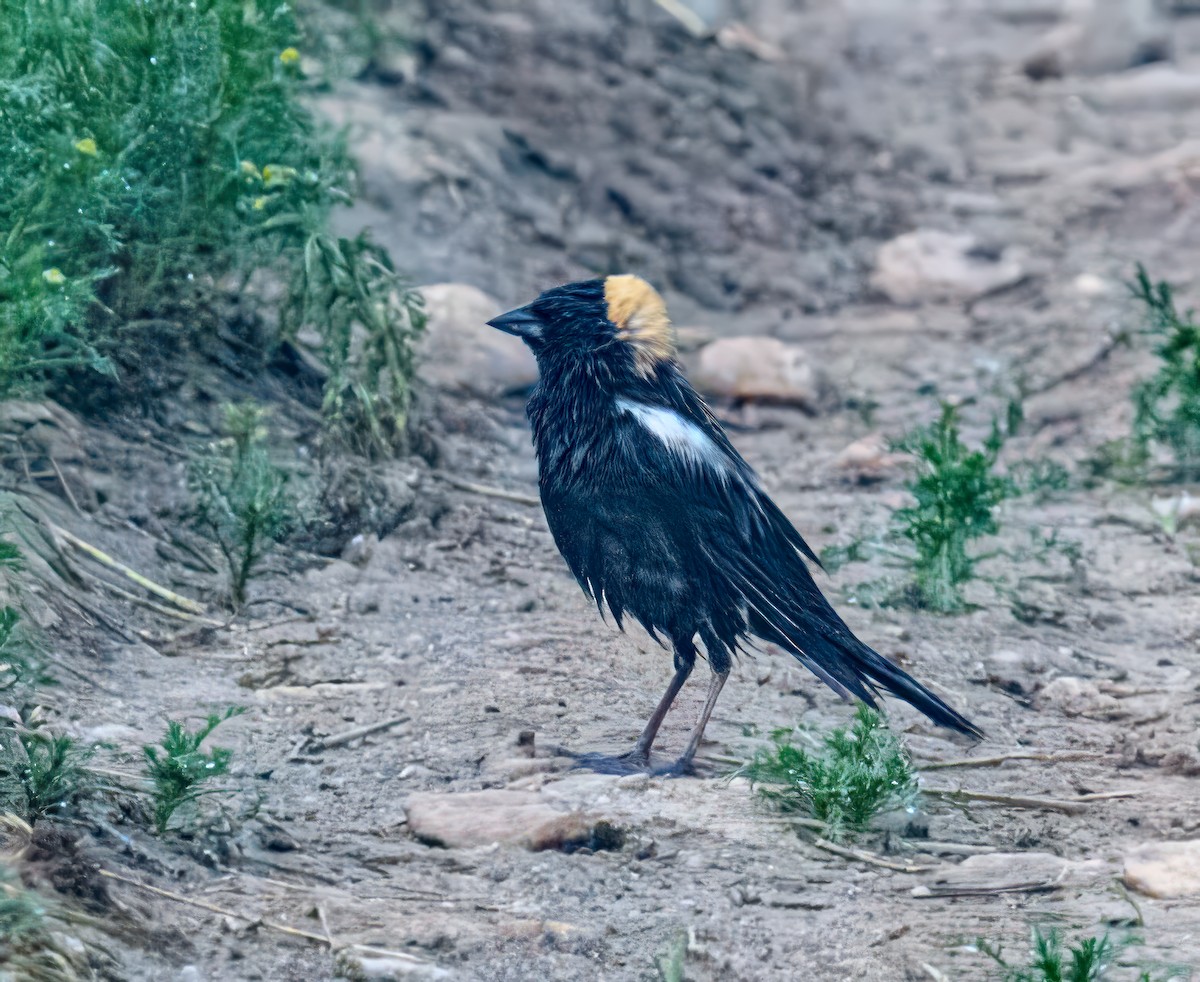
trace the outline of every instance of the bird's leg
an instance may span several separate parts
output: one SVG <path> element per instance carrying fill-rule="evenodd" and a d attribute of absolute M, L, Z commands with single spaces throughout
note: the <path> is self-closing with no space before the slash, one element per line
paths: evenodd
<path fill-rule="evenodd" d="M 701 741 L 707 724 L 729 674 L 728 667 L 724 671 L 713 673 L 705 706 L 683 754 L 674 764 L 662 771 L 663 774 L 677 776 L 692 772 L 692 763 Z"/>
<path fill-rule="evenodd" d="M 596 753 L 572 754 L 577 761 L 576 766 L 590 769 L 599 773 L 624 774 L 643 772 L 649 768 L 651 748 L 658 731 L 672 704 L 690 675 L 694 665 L 694 656 L 686 657 L 686 650 L 683 656 L 677 655 L 675 660 L 676 668 L 675 674 L 662 698 L 647 723 L 633 750 L 615 757 Z"/>
<path fill-rule="evenodd" d="M 677 665 L 676 671 L 665 693 L 647 723 L 633 750 L 622 757 L 627 760 L 644 767 L 648 765 L 650 752 L 657 733 L 670 708 L 689 676 L 695 663 L 690 660 Z"/>

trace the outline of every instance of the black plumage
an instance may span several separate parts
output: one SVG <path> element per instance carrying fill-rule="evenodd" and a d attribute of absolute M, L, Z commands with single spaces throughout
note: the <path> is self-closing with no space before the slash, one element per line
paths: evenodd
<path fill-rule="evenodd" d="M 977 736 L 978 730 L 949 705 L 855 637 L 818 589 L 806 563 L 818 558 L 772 500 L 675 363 L 672 337 L 663 301 L 648 284 L 634 276 L 613 276 L 559 286 L 489 324 L 524 338 L 538 360 L 540 379 L 527 406 L 539 463 L 541 499 L 554 540 L 583 589 L 620 624 L 627 614 L 674 648 L 675 677 L 633 751 L 620 759 L 630 768 L 645 767 L 659 725 L 695 663 L 699 638 L 713 674 L 708 703 L 677 770 L 688 769 L 736 651 L 752 636 L 782 646 L 838 693 L 875 705 L 877 684 L 906 700 L 938 724 Z"/>

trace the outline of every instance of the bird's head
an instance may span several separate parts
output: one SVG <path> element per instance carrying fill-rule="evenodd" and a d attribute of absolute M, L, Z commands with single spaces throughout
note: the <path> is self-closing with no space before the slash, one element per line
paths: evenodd
<path fill-rule="evenodd" d="M 531 348 L 544 372 L 548 365 L 566 366 L 573 362 L 596 367 L 603 365 L 611 377 L 634 375 L 647 379 L 653 378 L 661 365 L 675 358 L 674 338 L 663 299 L 651 285 L 637 276 L 624 274 L 566 284 L 544 292 L 533 302 L 489 320 L 489 325 L 521 338 Z"/>

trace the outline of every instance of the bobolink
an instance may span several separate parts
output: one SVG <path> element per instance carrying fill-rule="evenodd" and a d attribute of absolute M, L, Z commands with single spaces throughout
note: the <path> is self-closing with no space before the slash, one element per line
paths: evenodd
<path fill-rule="evenodd" d="M 731 655 L 753 636 L 784 648 L 840 695 L 875 705 L 876 683 L 910 703 L 936 723 L 975 736 L 980 732 L 945 702 L 854 636 L 816 586 L 805 560 L 820 564 L 815 554 L 772 500 L 676 364 L 673 336 L 663 299 L 647 282 L 630 274 L 571 283 L 546 291 L 530 304 L 494 318 L 488 324 L 523 339 L 537 358 L 540 378 L 527 405 L 539 466 L 541 499 L 553 538 L 580 585 L 602 612 L 606 605 L 619 625 L 629 613 L 659 642 L 664 637 L 673 645 L 675 675 L 632 751 L 617 759 L 590 755 L 595 769 L 622 771 L 648 768 L 655 734 L 695 664 L 699 637 L 712 672 L 707 702 L 686 749 L 669 773 L 687 772 L 731 667 Z"/>

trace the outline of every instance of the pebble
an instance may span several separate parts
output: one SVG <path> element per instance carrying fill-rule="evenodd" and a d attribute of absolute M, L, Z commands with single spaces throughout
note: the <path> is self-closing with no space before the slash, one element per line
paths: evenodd
<path fill-rule="evenodd" d="M 427 328 L 419 346 L 420 376 L 440 389 L 488 398 L 526 390 L 536 382 L 539 373 L 533 355 L 520 339 L 488 326 L 487 321 L 505 311 L 505 305 L 472 285 L 458 283 L 443 283 L 421 287 L 428 314 Z"/>
<path fill-rule="evenodd" d="M 417 839 L 448 848 L 473 848 L 498 843 L 515 844 L 533 851 L 561 848 L 564 844 L 589 838 L 598 820 L 577 810 L 564 811 L 551 805 L 540 795 L 534 792 L 492 789 L 475 792 L 451 793 L 413 793 L 404 803 L 409 829 Z"/>
<path fill-rule="evenodd" d="M 902 305 L 916 305 L 927 302 L 968 301 L 1021 281 L 1027 273 L 1014 249 L 986 250 L 972 235 L 943 232 L 931 229 L 921 229 L 899 236 L 880 247 L 871 281 L 873 287 L 893 302 Z"/>
<path fill-rule="evenodd" d="M 701 391 L 723 398 L 748 401 L 762 401 L 798 406 L 814 414 L 834 402 L 832 387 L 825 373 L 815 365 L 803 348 L 766 335 L 718 339 L 701 349 L 697 366 L 692 373 L 692 381 Z"/>
<path fill-rule="evenodd" d="M 1149 842 L 1138 845 L 1124 857 L 1124 878 L 1126 887 L 1148 896 L 1161 899 L 1171 899 L 1200 896 L 1200 839 L 1171 842 Z"/>

